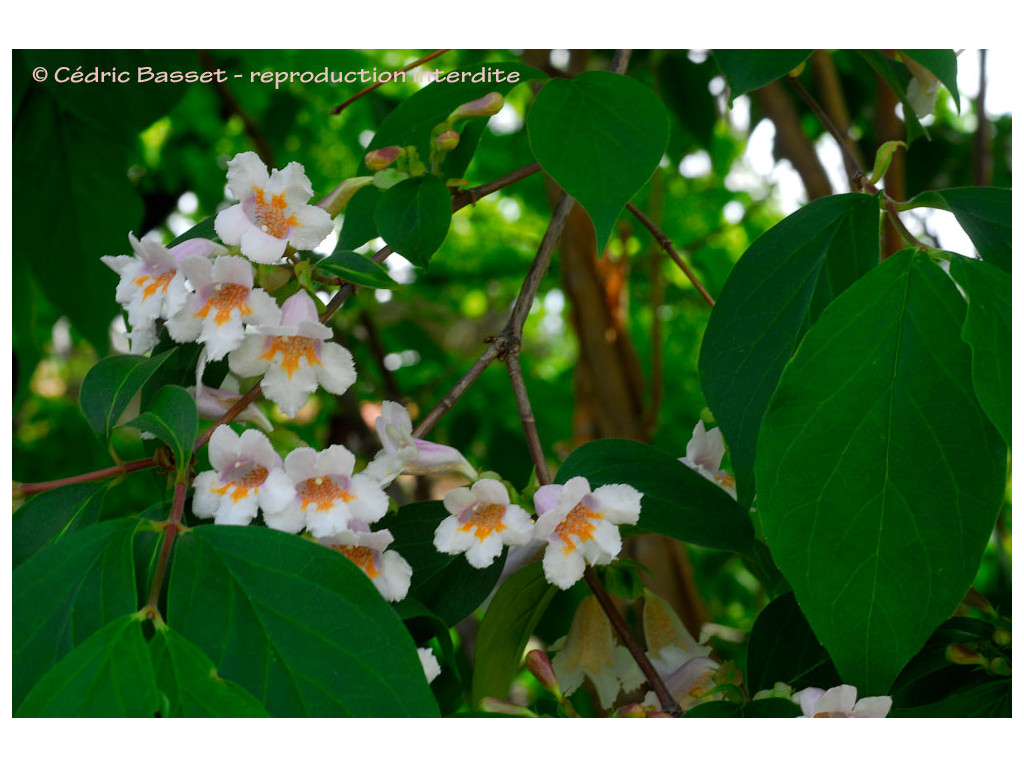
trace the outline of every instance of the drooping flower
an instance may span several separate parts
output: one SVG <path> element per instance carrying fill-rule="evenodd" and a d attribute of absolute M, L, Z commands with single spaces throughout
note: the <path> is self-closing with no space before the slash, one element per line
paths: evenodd
<path fill-rule="evenodd" d="M 199 417 L 216 421 L 221 418 L 238 402 L 242 395 L 236 390 L 215 388 L 202 384 L 198 384 L 198 395 L 196 387 L 189 387 L 188 391 L 195 398 Z M 238 422 L 245 422 L 253 424 L 265 432 L 270 432 L 274 427 L 263 413 L 254 403 L 250 403 L 234 420 Z"/>
<path fill-rule="evenodd" d="M 376 478 L 381 485 L 386 485 L 400 474 L 423 475 L 449 473 L 459 473 L 471 480 L 476 480 L 477 472 L 457 449 L 417 438 L 412 435 L 412 420 L 406 408 L 396 402 L 384 401 L 382 405 L 382 415 L 376 419 L 375 428 L 383 447 L 367 468 L 367 472 Z"/>
<path fill-rule="evenodd" d="M 612 706 L 620 690 L 631 691 L 639 686 L 644 678 L 628 650 L 615 641 L 612 626 L 595 596 L 587 596 L 580 604 L 573 618 L 568 635 L 563 644 L 552 660 L 552 666 L 560 688 L 564 695 L 571 695 L 583 682 L 585 677 L 591 681 L 598 694 L 601 705 L 605 710 Z"/>
<path fill-rule="evenodd" d="M 684 712 L 700 703 L 723 698 L 721 694 L 712 692 L 717 685 L 715 677 L 720 667 L 719 663 L 707 657 L 696 657 L 685 663 L 673 672 L 661 675 L 667 689 Z M 657 700 L 651 693 L 644 703 L 650 706 L 657 706 Z"/>
<path fill-rule="evenodd" d="M 330 215 L 324 210 L 307 202 L 314 192 L 302 165 L 292 161 L 282 170 L 275 169 L 268 175 L 266 167 L 255 152 L 242 152 L 228 162 L 228 187 L 239 203 L 220 212 L 215 219 L 215 231 L 225 244 L 238 245 L 245 256 L 258 263 L 269 264 L 281 258 L 288 244 L 301 251 L 315 248 L 331 233 L 333 226 Z"/>
<path fill-rule="evenodd" d="M 372 531 L 363 523 L 354 521 L 354 530 L 342 530 L 329 536 L 318 537 L 319 542 L 343 554 L 368 576 L 386 600 L 396 602 L 403 600 L 407 594 L 411 583 L 412 569 L 408 562 L 397 552 L 386 550 L 395 539 L 388 530 Z"/>
<path fill-rule="evenodd" d="M 213 362 L 221 359 L 240 344 L 243 338 L 245 324 L 276 324 L 281 314 L 272 297 L 260 288 L 253 288 L 254 275 L 252 265 L 242 257 L 219 256 L 213 264 L 207 259 L 188 257 L 182 260 L 181 269 L 195 290 L 176 314 L 167 321 L 167 328 L 172 338 L 179 343 L 195 341 L 205 344 L 208 359 Z"/>
<path fill-rule="evenodd" d="M 826 690 L 812 687 L 803 690 L 793 695 L 793 701 L 800 705 L 804 718 L 886 718 L 892 706 L 892 699 L 888 696 L 867 697 L 857 700 L 857 688 L 849 685 L 841 685 Z"/>
<path fill-rule="evenodd" d="M 699 420 L 693 431 L 692 438 L 687 444 L 686 455 L 680 461 L 706 478 L 725 490 L 733 499 L 737 498 L 734 478 L 727 473 L 720 471 L 720 466 L 725 453 L 725 444 L 720 428 L 716 427 L 707 431 L 703 422 Z"/>
<path fill-rule="evenodd" d="M 444 505 L 450 514 L 437 528 L 434 537 L 434 546 L 440 553 L 455 554 L 465 552 L 468 562 L 475 568 L 487 568 L 500 553 L 504 545 L 523 545 L 531 541 L 532 519 L 521 507 L 511 504 L 507 488 L 496 480 L 484 478 L 479 480 L 471 488 L 461 487 L 449 491 L 444 497 Z"/>
<path fill-rule="evenodd" d="M 166 247 L 153 238 L 138 239 L 130 232 L 128 238 L 135 256 L 102 256 L 101 261 L 121 276 L 114 298 L 126 309 L 131 329 L 129 336 L 131 353 L 139 355 L 149 351 L 157 342 L 156 320 L 170 318 L 183 307 L 189 294 L 184 275 L 179 269 L 182 258 L 192 256 L 209 259 L 213 255 L 226 252 L 223 247 L 207 239 L 197 238 L 187 240 L 171 248 Z"/>
<path fill-rule="evenodd" d="M 355 366 L 350 352 L 337 343 L 327 341 L 334 333 L 319 322 L 314 301 L 305 291 L 299 291 L 282 304 L 279 324 L 257 326 L 255 334 L 249 334 L 229 356 L 229 366 L 237 376 L 263 375 L 262 392 L 287 415 L 293 418 L 319 385 L 334 395 L 342 395 L 356 380 Z"/>
<path fill-rule="evenodd" d="M 709 647 L 698 643 L 685 627 L 677 614 L 668 603 L 650 590 L 644 589 L 643 628 L 648 657 L 657 672 L 661 675 L 669 675 L 694 658 L 708 657 L 712 651 Z"/>
<path fill-rule="evenodd" d="M 294 450 L 284 460 L 285 482 L 273 484 L 273 496 L 264 507 L 264 520 L 269 527 L 295 534 L 305 528 L 318 538 L 336 535 L 349 529 L 351 522 L 373 523 L 383 517 L 388 508 L 388 497 L 366 473 L 353 474 L 355 456 L 343 446 L 333 445 L 319 452 L 305 446 Z"/>
<path fill-rule="evenodd" d="M 533 498 L 539 516 L 534 528 L 535 538 L 548 542 L 542 563 L 547 580 L 562 589 L 567 589 L 582 577 L 586 563 L 597 565 L 610 563 L 618 554 L 621 548 L 621 539 L 617 526 L 621 524 L 636 524 L 640 515 L 642 494 L 626 484 L 614 484 L 603 486 L 592 491 L 586 478 L 576 477 L 561 485 L 554 484 L 540 487 Z"/>
<path fill-rule="evenodd" d="M 209 457 L 213 469 L 198 474 L 194 481 L 195 496 L 193 502 L 193 513 L 200 518 L 214 518 L 216 524 L 246 525 L 256 517 L 258 508 L 266 502 L 264 489 L 270 476 L 286 483 L 280 457 L 273 449 L 266 435 L 256 430 L 247 430 L 240 437 L 228 425 L 221 425 L 214 432 L 209 443 Z"/>

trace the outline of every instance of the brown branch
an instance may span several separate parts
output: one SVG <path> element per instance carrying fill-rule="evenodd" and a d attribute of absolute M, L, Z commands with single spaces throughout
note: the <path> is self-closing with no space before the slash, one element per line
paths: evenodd
<path fill-rule="evenodd" d="M 378 81 L 362 89 L 350 98 L 333 108 L 330 112 L 331 115 L 336 115 L 360 98 L 368 94 L 377 88 L 387 83 L 382 81 Z M 400 69 L 395 71 L 395 74 L 408 71 L 440 56 L 452 49 L 440 49 L 419 59 Z"/>
<path fill-rule="evenodd" d="M 849 129 L 851 122 L 839 75 L 831 52 L 823 49 L 818 49 L 811 56 L 812 71 L 823 108 L 842 135 L 845 143 L 851 154 L 856 165 L 862 167 L 864 165 L 858 145 L 850 135 Z"/>
<path fill-rule="evenodd" d="M 674 248 L 671 241 L 647 216 L 631 203 L 627 203 L 626 207 L 651 233 L 665 252 L 669 255 L 685 274 L 710 307 L 714 307 L 715 303 L 713 299 L 697 277 Z"/>
<path fill-rule="evenodd" d="M 990 186 L 992 182 L 992 150 L 990 138 L 990 126 L 985 109 L 987 90 L 987 50 L 981 48 L 979 64 L 979 89 L 975 104 L 977 117 L 977 124 L 973 139 L 974 157 L 974 185 L 979 186 Z"/>
<path fill-rule="evenodd" d="M 518 357 L 518 348 L 509 354 L 505 361 L 507 366 L 518 410 L 530 453 L 536 469 L 537 479 L 540 485 L 547 485 L 552 482 L 537 429 L 535 418 L 530 403 Z"/>
<path fill-rule="evenodd" d="M 158 603 L 175 536 L 180 528 L 188 486 L 188 481 L 176 482 L 171 512 L 165 527 L 164 538 L 158 558 L 150 588 L 146 607 L 153 611 L 158 613 Z"/>
<path fill-rule="evenodd" d="M 829 116 L 805 89 L 796 77 L 791 75 L 786 78 L 804 101 L 812 110 L 840 148 L 852 189 L 856 188 L 857 180 L 864 175 L 848 147 L 844 136 L 835 125 Z"/>
<path fill-rule="evenodd" d="M 245 130 L 253 142 L 254 147 L 264 164 L 271 168 L 275 168 L 274 155 L 270 146 L 260 129 L 257 123 L 249 114 L 230 90 L 223 82 L 215 81 L 213 85 L 220 99 L 228 111 L 238 116 L 242 121 Z M 207 50 L 199 50 L 198 55 L 205 70 L 209 72 L 217 71 L 217 67 Z"/>
<path fill-rule="evenodd" d="M 157 467 L 156 457 L 149 457 L 90 472 L 75 476 L 48 481 L 21 484 L 15 487 L 13 494 L 13 498 L 21 498 L 68 485 L 95 481 L 124 475 L 138 470 Z"/>

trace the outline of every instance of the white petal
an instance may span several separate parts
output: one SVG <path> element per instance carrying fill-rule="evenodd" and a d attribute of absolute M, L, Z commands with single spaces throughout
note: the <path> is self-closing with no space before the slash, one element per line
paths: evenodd
<path fill-rule="evenodd" d="M 384 598 L 389 601 L 394 602 L 403 600 L 406 596 L 410 586 L 413 569 L 399 553 L 392 551 L 382 553 L 380 573 L 373 581 Z"/>
<path fill-rule="evenodd" d="M 255 225 L 246 215 L 241 204 L 239 204 L 223 210 L 217 214 L 214 224 L 215 230 L 218 236 L 225 244 L 238 246 L 244 233 Z"/>
<path fill-rule="evenodd" d="M 310 205 L 303 205 L 293 210 L 293 214 L 299 222 L 292 229 L 288 236 L 289 243 L 297 250 L 309 250 L 317 247 L 333 230 L 333 222 L 329 214 L 324 209 Z"/>
<path fill-rule="evenodd" d="M 483 478 L 474 483 L 472 490 L 473 494 L 477 500 L 490 504 L 499 504 L 503 506 L 508 505 L 510 501 L 509 495 L 506 487 L 500 482 L 494 479 L 488 478 Z"/>
<path fill-rule="evenodd" d="M 430 683 L 440 675 L 441 669 L 439 664 L 431 648 L 418 648 L 417 651 L 427 682 Z"/>
<path fill-rule="evenodd" d="M 274 325 L 280 323 L 280 309 L 273 298 L 262 289 L 257 287 L 252 289 L 249 296 L 249 303 L 252 313 L 246 318 L 246 322 L 251 325 Z"/>
<path fill-rule="evenodd" d="M 241 201 L 253 195 L 253 187 L 265 188 L 269 182 L 269 176 L 265 165 L 255 152 L 249 151 L 237 154 L 228 163 L 227 179 L 229 188 L 234 196 Z"/>
<path fill-rule="evenodd" d="M 832 712 L 851 713 L 856 702 L 856 687 L 848 685 L 841 685 L 829 689 L 819 698 L 815 706 L 815 713 L 821 713 Z"/>
<path fill-rule="evenodd" d="M 462 486 L 453 489 L 446 493 L 443 502 L 446 509 L 451 515 L 459 515 L 468 507 L 476 502 L 476 497 L 473 491 L 466 487 Z"/>
<path fill-rule="evenodd" d="M 265 358 L 260 359 L 264 349 L 266 337 L 259 334 L 251 334 L 244 337 L 239 346 L 229 354 L 228 361 L 230 370 L 238 376 L 243 377 L 250 377 L 264 374 L 270 366 L 270 361 Z"/>
<path fill-rule="evenodd" d="M 605 519 L 615 524 L 636 524 L 640 516 L 642 493 L 628 485 L 622 484 L 612 484 L 603 486 L 593 491 L 592 496 L 600 502 L 598 511 L 604 515 Z"/>
<path fill-rule="evenodd" d="M 557 507 L 559 499 L 564 488 L 562 484 L 549 484 L 539 488 L 534 495 L 533 501 L 538 515 L 544 515 Z"/>
<path fill-rule="evenodd" d="M 306 522 L 306 514 L 302 510 L 299 501 L 295 500 L 277 512 L 269 512 L 264 506 L 264 521 L 268 527 L 290 533 L 297 533 L 302 530 Z M 263 483 L 265 489 L 267 483 Z"/>
<path fill-rule="evenodd" d="M 254 284 L 254 268 L 247 260 L 239 256 L 225 255 L 217 258 L 212 267 L 211 276 L 211 282 L 236 284 L 251 289 Z M 185 261 L 192 262 L 192 258 Z"/>
<path fill-rule="evenodd" d="M 548 545 L 543 560 L 543 568 L 547 581 L 563 590 L 568 589 L 583 576 L 585 565 L 582 555 L 576 549 L 565 556 L 560 547 Z"/>
<path fill-rule="evenodd" d="M 265 396 L 277 405 L 284 414 L 291 418 L 305 405 L 311 395 L 316 389 L 316 377 L 314 371 L 306 365 L 294 370 L 291 377 L 278 365 L 271 364 L 262 381 L 262 390 Z"/>
<path fill-rule="evenodd" d="M 241 252 L 254 262 L 262 264 L 272 264 L 278 261 L 283 255 L 288 243 L 282 239 L 276 238 L 254 225 L 242 234 L 240 245 Z"/>
<path fill-rule="evenodd" d="M 406 408 L 398 403 L 391 401 L 384 401 L 382 404 L 382 415 L 380 418 L 387 424 L 395 425 L 402 434 L 411 434 L 412 430 L 412 425 L 411 418 Z M 377 426 L 378 433 L 382 431 L 380 426 Z"/>
<path fill-rule="evenodd" d="M 279 513 L 295 502 L 297 496 L 294 482 L 281 468 L 272 468 L 259 490 L 259 503 L 264 512 Z"/>
<path fill-rule="evenodd" d="M 372 478 L 361 473 L 351 477 L 351 491 L 356 498 L 350 503 L 350 510 L 353 518 L 366 523 L 373 523 L 378 521 L 387 513 L 389 505 L 389 499 L 387 495 Z"/>
<path fill-rule="evenodd" d="M 345 348 L 333 342 L 324 342 L 320 354 L 322 366 L 316 368 L 316 378 L 326 391 L 336 395 L 343 395 L 356 380 L 356 371 L 351 353 Z"/>
<path fill-rule="evenodd" d="M 474 568 L 481 569 L 486 568 L 491 565 L 500 554 L 503 548 L 503 544 L 500 535 L 496 534 L 492 534 L 482 541 L 478 539 L 466 552 L 467 560 Z"/>
<path fill-rule="evenodd" d="M 300 481 L 325 474 L 318 471 L 317 453 L 314 449 L 307 447 L 300 447 L 291 451 L 286 457 L 284 463 L 285 470 L 291 479 L 297 483 Z"/>
<path fill-rule="evenodd" d="M 459 525 L 457 518 L 452 516 L 447 516 L 439 525 L 435 532 L 433 543 L 436 550 L 441 553 L 454 555 L 460 553 L 463 549 L 457 549 L 453 546 L 454 542 L 455 533 Z"/>
<path fill-rule="evenodd" d="M 240 449 L 239 438 L 229 425 L 222 424 L 215 430 L 208 443 L 209 458 L 212 466 L 218 470 L 222 470 L 239 458 Z"/>
<path fill-rule="evenodd" d="M 347 529 L 349 521 L 351 520 L 350 505 L 337 501 L 329 510 L 322 510 L 319 505 L 310 505 L 306 514 L 306 527 L 312 535 L 318 538 L 333 536 Z"/>
<path fill-rule="evenodd" d="M 246 496 L 234 501 L 230 498 L 230 494 L 226 494 L 223 498 L 215 518 L 215 523 L 222 525 L 248 525 L 256 516 L 258 512 L 258 502 L 257 495 L 251 491 Z"/>
<path fill-rule="evenodd" d="M 887 717 L 893 702 L 891 697 L 887 696 L 879 696 L 875 697 L 866 697 L 857 702 L 853 708 L 852 712 L 855 717 L 869 718 L 883 718 Z"/>
<path fill-rule="evenodd" d="M 248 429 L 241 434 L 238 443 L 238 450 L 240 454 L 245 456 L 269 470 L 274 467 L 280 467 L 282 463 L 280 457 L 273 448 L 267 436 L 258 430 Z"/>
<path fill-rule="evenodd" d="M 506 529 L 500 533 L 503 541 L 506 545 L 525 545 L 531 540 L 533 531 L 533 520 L 523 509 L 515 505 L 509 505 L 506 509 L 503 519 Z"/>
<path fill-rule="evenodd" d="M 215 470 L 200 472 L 193 481 L 195 492 L 192 504 L 192 511 L 195 516 L 204 519 L 213 517 L 218 509 L 221 496 L 212 492 L 211 484 L 217 480 L 218 474 Z"/>
<path fill-rule="evenodd" d="M 317 469 L 319 475 L 335 475 L 348 477 L 352 474 L 355 464 L 355 455 L 342 445 L 332 445 L 317 454 Z"/>
<path fill-rule="evenodd" d="M 178 343 L 186 343 L 196 340 L 202 329 L 202 319 L 194 315 L 198 308 L 196 305 L 197 301 L 195 294 L 191 294 L 179 312 L 169 319 L 165 325 L 171 338 Z"/>
<path fill-rule="evenodd" d="M 810 687 L 794 694 L 792 700 L 801 707 L 804 717 L 813 717 L 816 711 L 816 706 L 818 701 L 824 693 L 824 690 L 820 688 Z"/>

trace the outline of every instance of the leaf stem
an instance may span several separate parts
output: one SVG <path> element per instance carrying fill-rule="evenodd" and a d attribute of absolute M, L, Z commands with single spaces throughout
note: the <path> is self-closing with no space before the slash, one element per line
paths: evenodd
<path fill-rule="evenodd" d="M 158 603 L 176 533 L 183 528 L 181 523 L 188 486 L 187 480 L 176 482 L 171 512 L 165 526 L 164 537 L 151 584 L 146 608 L 159 613 Z"/>
<path fill-rule="evenodd" d="M 21 498 L 65 486 L 121 476 L 138 470 L 156 467 L 157 462 L 154 456 L 149 458 L 136 460 L 75 476 L 48 481 L 32 483 L 26 483 L 16 486 L 13 493 L 13 498 Z"/>
<path fill-rule="evenodd" d="M 360 98 L 368 94 L 385 83 L 385 81 L 377 81 L 359 91 L 354 95 L 345 101 L 331 109 L 330 114 L 337 115 L 342 111 Z M 396 71 L 396 74 L 402 72 L 406 72 L 412 69 L 436 58 L 452 49 L 440 49 L 419 59 Z"/>

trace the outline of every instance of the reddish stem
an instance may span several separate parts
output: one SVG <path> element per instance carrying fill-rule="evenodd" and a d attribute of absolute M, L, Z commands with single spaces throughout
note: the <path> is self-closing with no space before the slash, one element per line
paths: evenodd
<path fill-rule="evenodd" d="M 21 484 L 15 491 L 15 497 L 23 497 L 74 484 L 106 479 L 157 466 L 154 456 L 149 458 L 137 460 L 71 477 L 42 482 Z"/>
<path fill-rule="evenodd" d="M 183 514 L 188 485 L 187 481 L 178 481 L 175 486 L 171 512 L 166 524 L 163 542 L 150 587 L 147 608 L 158 611 L 158 602 L 169 561 L 175 535 L 182 527 L 180 522 Z"/>

